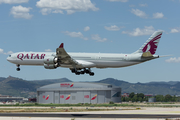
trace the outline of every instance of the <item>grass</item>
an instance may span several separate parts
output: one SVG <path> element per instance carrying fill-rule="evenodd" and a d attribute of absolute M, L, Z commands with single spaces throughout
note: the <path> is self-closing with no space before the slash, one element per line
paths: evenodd
<path fill-rule="evenodd" d="M 93 111 L 105 111 L 112 110 L 110 111 L 114 110 L 118 110 L 116 109 L 76 109 L 68 108 L 70 109 L 60 108 L 56 108 L 58 109 L 54 108 L 55 109 L 47 108 L 42 109 L 44 108 L 37 108 L 39 109 L 35 108 L 37 109 L 33 108 L 0 108 L 0 113 L 10 113 L 25 112 L 78 112 Z"/>
<path fill-rule="evenodd" d="M 111 103 L 107 104 L 109 103 L 103 104 L 92 104 L 86 103 L 82 104 L 84 103 L 72 104 L 46 104 L 32 103 L 28 103 L 22 104 L 16 103 L 18 104 L 12 105 L 4 104 L 0 105 L 0 107 L 3 106 L 1 107 L 6 106 L 7 106 L 11 107 L 9 106 L 16 107 L 14 106 L 22 107 L 26 107 L 30 106 L 34 107 L 32 106 L 39 107 L 180 107 L 180 103 L 176 103 L 175 105 L 175 103 L 167 102 L 168 103 L 162 102 L 164 103 L 124 103 L 120 104 L 116 103 L 112 104 Z"/>
<path fill-rule="evenodd" d="M 175 104 L 175 102 L 154 102 L 152 103 L 145 103 L 148 104 Z"/>
<path fill-rule="evenodd" d="M 135 107 L 139 105 L 129 104 L 107 104 L 109 103 L 105 104 L 90 104 L 86 103 L 84 104 L 80 103 L 76 104 L 44 104 L 32 103 L 28 103 L 22 104 L 16 103 L 18 104 L 12 105 L 4 104 L 0 105 L 0 107 L 3 106 L 14 106 L 12 107 L 19 106 L 21 107 L 26 106 L 24 107 L 28 106 L 32 106 L 47 107 L 125 107 L 132 106 L 130 107 L 134 106 Z"/>

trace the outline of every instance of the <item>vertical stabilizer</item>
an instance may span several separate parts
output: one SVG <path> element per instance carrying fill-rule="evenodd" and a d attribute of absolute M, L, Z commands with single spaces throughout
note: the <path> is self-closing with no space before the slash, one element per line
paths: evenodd
<path fill-rule="evenodd" d="M 161 36 L 163 32 L 164 31 L 155 31 L 148 40 L 144 43 L 140 49 L 133 53 L 142 53 L 149 52 L 153 55 L 154 55 L 158 46 L 158 44 L 160 40 Z"/>

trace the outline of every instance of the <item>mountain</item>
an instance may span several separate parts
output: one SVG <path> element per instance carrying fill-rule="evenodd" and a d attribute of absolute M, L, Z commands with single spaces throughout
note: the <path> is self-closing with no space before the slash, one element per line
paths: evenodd
<path fill-rule="evenodd" d="M 168 94 L 173 95 L 180 95 L 180 87 L 177 86 L 180 86 L 180 82 L 158 82 L 142 83 L 131 83 L 120 80 L 117 80 L 112 78 L 108 78 L 106 79 L 105 79 L 98 81 L 95 82 L 99 83 L 104 83 L 111 84 L 115 86 L 121 87 L 122 90 L 121 93 L 129 93 L 133 92 L 138 93 L 150 94 L 157 95 L 157 94 L 164 95 Z"/>
<path fill-rule="evenodd" d="M 0 82 L 4 80 L 5 79 L 7 78 L 0 77 Z"/>
<path fill-rule="evenodd" d="M 172 95 L 180 95 L 180 82 L 176 81 L 164 82 L 158 82 L 140 83 L 131 83 L 121 80 L 119 80 L 111 78 L 107 78 L 105 79 L 94 82 L 99 83 L 101 83 L 112 84 L 112 85 L 117 87 L 121 87 L 122 90 L 121 93 L 129 93 L 133 92 L 138 93 L 151 94 L 158 95 L 156 94 L 165 95 L 169 94 Z M 36 95 L 36 89 L 42 86 L 55 83 L 66 82 L 72 82 L 72 81 L 66 78 L 54 79 L 39 80 L 35 80 L 29 81 L 14 77 L 10 76 L 7 78 L 0 77 L 0 94 L 5 95 L 15 96 L 30 97 L 35 97 Z M 88 82 L 90 81 L 85 81 Z"/>
<path fill-rule="evenodd" d="M 31 94 L 36 94 L 36 88 L 40 87 L 38 85 L 28 81 L 26 81 L 22 79 L 17 78 L 9 76 L 8 78 L 2 79 L 0 81 L 0 94 L 5 95 L 16 96 L 20 96 L 27 97 L 27 93 L 31 92 L 29 93 Z"/>
<path fill-rule="evenodd" d="M 60 79 L 53 79 L 39 80 L 34 80 L 30 82 L 40 85 L 41 86 L 42 86 L 55 83 L 66 82 L 72 82 L 72 81 L 66 78 L 62 78 Z"/>
<path fill-rule="evenodd" d="M 41 80 L 28 81 L 18 78 L 9 76 L 8 78 L 1 78 L 0 76 L 0 94 L 3 95 L 17 96 L 28 97 L 35 97 L 36 95 L 36 89 L 42 86 L 55 83 L 64 82 L 71 82 L 71 81 L 65 78 L 57 79 Z"/>
<path fill-rule="evenodd" d="M 173 81 L 165 82 L 161 81 L 163 82 L 149 82 L 149 84 L 155 84 L 153 83 L 158 84 L 165 84 L 174 85 L 178 83 L 180 81 Z"/>

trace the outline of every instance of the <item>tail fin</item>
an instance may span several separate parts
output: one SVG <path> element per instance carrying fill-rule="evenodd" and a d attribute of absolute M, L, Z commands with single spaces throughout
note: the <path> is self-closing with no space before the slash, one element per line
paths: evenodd
<path fill-rule="evenodd" d="M 140 49 L 133 53 L 148 53 L 146 52 L 150 53 L 149 52 L 153 55 L 154 55 L 158 46 L 158 44 L 160 40 L 161 36 L 163 32 L 164 31 L 155 31 L 148 40 L 144 43 Z"/>

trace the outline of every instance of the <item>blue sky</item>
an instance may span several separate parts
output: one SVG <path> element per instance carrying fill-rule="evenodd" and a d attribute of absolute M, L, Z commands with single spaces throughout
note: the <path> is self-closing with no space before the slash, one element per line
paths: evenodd
<path fill-rule="evenodd" d="M 124 0 L 0 0 L 0 77 L 8 77 L 9 75 L 29 80 L 53 79 L 66 77 L 67 78 L 74 81 L 94 81 L 104 79 L 108 77 L 135 83 L 138 82 L 163 81 L 176 81 L 180 80 L 179 74 L 180 62 L 179 48 L 180 42 L 180 0 Z M 160 41 L 156 54 L 159 55 L 171 55 L 173 56 L 161 58 L 130 67 L 111 69 L 112 68 L 104 69 L 97 69 L 95 68 L 91 69 L 95 72 L 95 76 L 83 75 L 77 76 L 71 73 L 69 69 L 65 68 L 59 68 L 52 70 L 48 70 L 41 66 L 21 66 L 21 72 L 16 72 L 16 65 L 9 63 L 6 59 L 8 54 L 17 52 L 28 51 L 40 52 L 47 51 L 54 51 L 62 42 L 67 52 L 109 53 L 132 53 L 141 47 L 141 46 L 151 35 L 155 30 L 163 30 L 164 32 Z"/>

